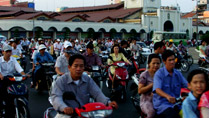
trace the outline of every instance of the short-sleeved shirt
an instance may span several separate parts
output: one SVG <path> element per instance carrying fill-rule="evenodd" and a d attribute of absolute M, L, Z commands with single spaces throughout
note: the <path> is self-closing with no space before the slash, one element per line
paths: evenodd
<path fill-rule="evenodd" d="M 209 91 L 208 91 L 204 93 L 203 93 L 200 99 L 200 101 L 198 107 L 198 108 L 203 107 L 209 108 Z"/>
<path fill-rule="evenodd" d="M 182 108 L 183 112 L 183 117 L 186 118 L 199 118 L 200 114 L 199 110 L 197 109 L 198 103 L 197 97 L 196 99 L 195 97 L 192 93 L 191 91 L 188 96 L 183 102 Z"/>
<path fill-rule="evenodd" d="M 23 72 L 23 70 L 19 63 L 17 61 L 14 57 L 10 57 L 10 59 L 7 63 L 4 59 L 3 57 L 4 56 L 0 57 L 0 73 L 4 76 L 11 75 L 17 72 L 19 73 Z"/>
<path fill-rule="evenodd" d="M 205 53 L 206 49 L 206 46 L 204 46 L 200 45 L 199 48 L 200 49 L 202 49 Z M 205 57 L 205 56 L 200 50 L 199 56 L 201 57 Z"/>
<path fill-rule="evenodd" d="M 95 65 L 102 65 L 101 59 L 100 58 L 97 54 L 93 53 L 92 56 L 88 55 L 87 51 L 86 53 L 85 51 L 84 56 L 86 60 L 86 64 L 88 68 L 89 67 Z"/>
<path fill-rule="evenodd" d="M 16 55 L 20 56 L 22 53 L 21 49 L 17 48 L 16 49 L 12 48 L 12 55 Z"/>
<path fill-rule="evenodd" d="M 153 79 L 150 75 L 148 70 L 144 71 L 140 76 L 139 83 L 144 85 L 145 86 L 149 85 L 149 84 L 153 83 Z M 151 97 L 152 90 L 149 91 L 145 93 L 141 94 L 140 99 L 140 105 L 141 105 L 147 101 L 150 101 L 148 102 L 152 101 L 152 95 Z"/>
<path fill-rule="evenodd" d="M 168 108 L 174 107 L 173 106 L 173 104 L 169 102 L 166 98 L 162 97 L 155 92 L 157 88 L 161 89 L 164 92 L 168 94 L 173 97 L 177 98 L 180 97 L 180 92 L 181 88 L 187 88 L 187 82 L 186 80 L 180 72 L 175 69 L 173 69 L 173 73 L 172 76 L 170 75 L 165 66 L 164 66 L 157 71 L 154 76 L 153 89 L 154 94 L 153 99 L 153 103 L 155 110 L 156 108 L 157 114 L 161 114 L 162 112 Z"/>
<path fill-rule="evenodd" d="M 68 64 L 69 66 L 68 61 L 65 55 L 64 54 L 60 56 L 59 56 L 56 61 L 55 67 L 58 67 L 61 72 L 65 73 L 69 72 L 68 66 Z"/>

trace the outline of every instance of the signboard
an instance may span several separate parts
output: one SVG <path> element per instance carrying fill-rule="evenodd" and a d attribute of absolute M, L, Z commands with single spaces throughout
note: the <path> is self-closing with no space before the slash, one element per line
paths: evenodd
<path fill-rule="evenodd" d="M 28 4 L 28 8 L 33 8 L 34 9 L 35 8 L 35 4 L 31 2 L 29 3 Z"/>

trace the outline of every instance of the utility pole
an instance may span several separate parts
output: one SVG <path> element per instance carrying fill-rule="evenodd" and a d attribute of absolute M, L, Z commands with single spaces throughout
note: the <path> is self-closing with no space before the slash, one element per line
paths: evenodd
<path fill-rule="evenodd" d="M 33 17 L 33 40 L 35 37 L 35 28 L 34 30 L 35 25 L 34 16 Z M 34 5 L 33 9 L 35 12 L 35 5 L 34 0 L 33 1 L 33 5 Z"/>
<path fill-rule="evenodd" d="M 197 6 L 196 11 L 197 20 L 196 18 L 196 39 L 198 42 L 199 37 L 198 26 L 199 19 L 198 18 L 198 7 L 199 9 L 198 4 L 199 0 L 197 0 L 197 4 L 196 2 Z"/>

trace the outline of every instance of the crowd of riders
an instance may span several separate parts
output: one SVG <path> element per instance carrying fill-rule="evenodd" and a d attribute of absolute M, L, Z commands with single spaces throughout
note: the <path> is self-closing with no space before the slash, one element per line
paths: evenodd
<path fill-rule="evenodd" d="M 54 108 L 56 110 L 68 115 L 72 115 L 74 112 L 74 108 L 84 105 L 89 102 L 89 98 L 91 97 L 96 101 L 113 107 L 114 108 L 118 108 L 116 101 L 106 97 L 92 79 L 86 74 L 84 72 L 88 73 L 93 65 L 97 65 L 103 68 L 109 67 L 109 71 L 113 77 L 111 88 L 113 92 L 115 88 L 114 80 L 116 76 L 115 72 L 116 66 L 111 65 L 115 62 L 122 61 L 126 62 L 130 66 L 134 66 L 130 60 L 132 56 L 143 52 L 143 47 L 136 43 L 137 39 L 120 40 L 122 39 L 87 39 L 83 40 L 75 39 L 57 40 L 39 38 L 35 39 L 18 38 L 16 39 L 9 39 L 5 42 L 0 42 L 3 44 L 1 48 L 2 52 L 2 56 L 0 58 L 0 79 L 3 80 L 5 76 L 18 72 L 25 76 L 24 70 L 21 68 L 23 62 L 18 63 L 17 59 L 11 55 L 16 55 L 21 58 L 23 58 L 23 50 L 27 56 L 28 54 L 32 64 L 32 74 L 27 76 L 32 78 L 31 87 L 37 89 L 37 78 L 45 78 L 46 76 L 43 70 L 42 63 L 50 62 L 55 63 L 54 69 L 58 77 L 53 84 L 50 96 L 50 102 Z M 138 94 L 140 94 L 140 106 L 143 116 L 147 118 L 153 118 L 157 117 L 162 118 L 178 118 L 182 117 L 187 118 L 209 118 L 209 93 L 208 85 L 209 87 L 208 73 L 206 73 L 200 69 L 191 70 L 186 80 L 179 69 L 175 69 L 176 57 L 181 58 L 176 53 L 183 55 L 188 52 L 186 47 L 181 40 L 176 47 L 173 40 L 157 42 L 147 42 L 140 40 L 148 45 L 152 52 L 147 58 L 146 69 L 139 77 L 138 90 Z M 62 94 L 67 91 L 72 91 L 75 95 L 80 104 L 71 100 L 62 100 Z M 202 41 L 202 45 L 200 47 L 200 56 L 207 56 L 206 42 Z M 6 89 L 4 85 L 3 86 L 0 80 L 0 100 L 5 99 Z M 103 50 L 109 52 L 109 57 L 106 63 L 102 62 L 101 55 Z M 185 88 L 190 91 L 187 96 L 181 97 L 181 88 Z M 182 104 L 178 104 L 178 100 L 180 97 L 183 102 Z M 62 117 L 62 114 L 57 113 L 57 117 Z M 0 108 L 2 105 L 1 101 Z"/>

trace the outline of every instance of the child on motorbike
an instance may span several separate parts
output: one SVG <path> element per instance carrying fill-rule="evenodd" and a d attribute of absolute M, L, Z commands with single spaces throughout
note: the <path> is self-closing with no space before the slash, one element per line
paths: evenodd
<path fill-rule="evenodd" d="M 155 54 L 150 54 L 148 60 L 148 70 L 144 71 L 140 76 L 138 89 L 138 93 L 141 94 L 140 99 L 140 106 L 143 113 L 146 114 L 147 118 L 153 118 L 155 114 L 155 110 L 154 110 L 152 101 L 153 95 L 152 91 L 153 83 L 153 78 L 155 73 L 160 67 L 161 60 L 159 55 Z"/>
<path fill-rule="evenodd" d="M 191 71 L 189 75 L 188 76 L 188 87 L 191 91 L 188 96 L 184 101 L 182 106 L 183 112 L 183 117 L 186 118 L 198 118 L 200 117 L 200 113 L 198 109 L 197 108 L 199 100 L 201 96 L 206 89 L 208 76 L 207 75 L 205 72 L 199 69 L 198 69 Z"/>

